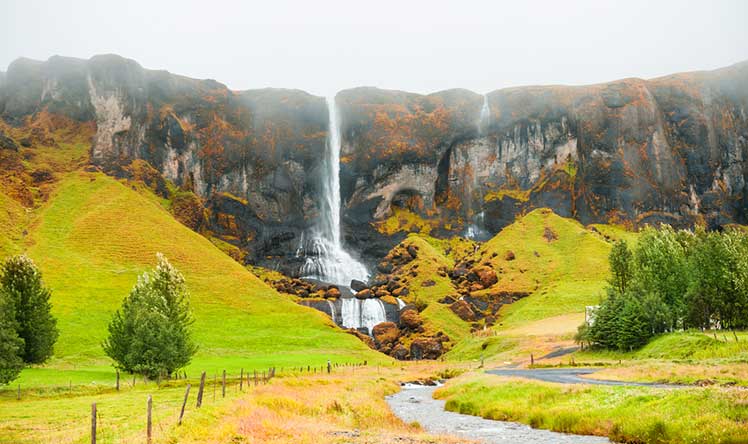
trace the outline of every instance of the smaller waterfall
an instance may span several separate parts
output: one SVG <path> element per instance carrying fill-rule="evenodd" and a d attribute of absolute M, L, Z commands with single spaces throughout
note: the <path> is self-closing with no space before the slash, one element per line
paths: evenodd
<path fill-rule="evenodd" d="M 482 227 L 485 227 L 485 213 L 482 211 L 474 216 L 472 222 L 468 226 L 465 232 L 465 237 L 472 240 L 483 241 L 490 239 L 490 234 Z"/>
<path fill-rule="evenodd" d="M 346 328 L 355 328 L 353 329 L 366 328 L 370 335 L 373 327 L 379 323 L 386 322 L 386 313 L 384 303 L 378 299 L 369 299 L 361 300 L 354 298 L 341 298 L 341 308 L 342 326 Z"/>
<path fill-rule="evenodd" d="M 396 300 L 398 304 L 398 309 L 401 310 L 406 306 L 406 303 L 402 300 L 400 298 L 396 298 Z"/>
<path fill-rule="evenodd" d="M 337 323 L 335 308 L 335 306 L 333 302 L 328 299 L 327 302 L 329 306 L 331 314 L 331 318 L 334 323 Z"/>
<path fill-rule="evenodd" d="M 486 129 L 487 129 L 490 122 L 490 109 L 487 95 L 483 95 L 483 103 L 480 114 L 479 119 L 478 126 L 479 132 L 482 136 L 484 134 Z"/>

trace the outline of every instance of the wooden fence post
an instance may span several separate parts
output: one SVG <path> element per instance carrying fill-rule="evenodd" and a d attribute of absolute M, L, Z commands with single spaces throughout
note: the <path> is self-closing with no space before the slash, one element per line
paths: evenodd
<path fill-rule="evenodd" d="M 258 385 L 258 375 L 256 370 L 254 370 L 254 384 L 256 388 Z"/>
<path fill-rule="evenodd" d="M 244 378 L 243 380 L 244 375 L 243 372 L 243 368 L 241 368 L 240 375 L 240 381 L 239 388 L 241 392 L 243 389 L 243 384 Z"/>
<path fill-rule="evenodd" d="M 201 407 L 204 389 L 206 374 L 207 373 L 203 371 L 201 375 L 200 383 L 197 398 L 196 408 L 200 408 Z"/>
<path fill-rule="evenodd" d="M 183 417 L 185 410 L 186 403 L 187 401 L 191 386 L 190 384 L 187 384 L 185 394 L 178 421 L 178 425 L 181 425 Z"/>
<path fill-rule="evenodd" d="M 116 390 L 119 391 L 120 389 L 120 375 L 119 370 L 116 370 Z"/>
<path fill-rule="evenodd" d="M 217 375 L 214 372 L 213 394 L 213 400 L 214 402 L 216 398 L 217 382 Z"/>
<path fill-rule="evenodd" d="M 535 355 L 531 354 L 531 365 L 534 365 L 534 356 Z"/>
<path fill-rule="evenodd" d="M 226 370 L 223 370 L 222 379 L 222 397 L 225 398 L 226 390 Z"/>
<path fill-rule="evenodd" d="M 96 421 L 97 423 L 97 410 L 96 403 L 92 403 L 91 410 L 91 442 L 92 444 L 96 444 L 97 426 Z"/>
<path fill-rule="evenodd" d="M 152 441 L 152 396 L 150 395 L 148 396 L 147 405 L 147 443 L 150 444 Z"/>

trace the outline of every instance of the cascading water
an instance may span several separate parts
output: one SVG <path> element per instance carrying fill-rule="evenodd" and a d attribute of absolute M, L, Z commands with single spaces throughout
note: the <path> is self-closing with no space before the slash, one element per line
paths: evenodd
<path fill-rule="evenodd" d="M 368 280 L 368 272 L 365 266 L 344 250 L 341 238 L 340 218 L 341 214 L 341 201 L 339 176 L 340 164 L 341 138 L 335 97 L 327 97 L 329 121 L 329 129 L 326 154 L 323 165 L 319 223 L 307 233 L 303 234 L 297 255 L 306 258 L 299 273 L 304 278 L 308 278 L 345 287 L 349 287 L 353 279 L 364 281 Z M 358 300 L 352 297 L 343 297 L 341 301 L 341 324 L 347 328 L 366 328 L 370 334 L 374 325 L 386 321 L 386 315 L 383 303 L 377 299 Z"/>
<path fill-rule="evenodd" d="M 487 240 L 491 235 L 483 228 L 485 226 L 484 221 L 485 214 L 481 211 L 473 217 L 465 232 L 465 237 L 474 240 Z M 478 123 L 478 131 L 480 136 L 484 137 L 490 121 L 490 109 L 487 95 L 483 95 L 483 104 L 480 113 Z M 468 204 L 471 200 L 467 199 Z"/>
<path fill-rule="evenodd" d="M 486 129 L 489 123 L 490 113 L 490 109 L 488 101 L 488 97 L 485 93 L 483 96 L 483 103 L 480 114 L 479 118 L 478 129 L 481 136 L 484 135 Z"/>
<path fill-rule="evenodd" d="M 368 272 L 365 266 L 344 250 L 341 239 L 340 219 L 341 203 L 339 174 L 340 170 L 340 160 L 341 140 L 336 106 L 334 97 L 329 97 L 327 101 L 329 120 L 329 130 L 326 155 L 323 163 L 322 180 L 322 198 L 320 204 L 320 216 L 319 223 L 308 233 L 303 234 L 297 255 L 305 257 L 305 262 L 301 268 L 301 277 L 310 278 L 342 286 L 348 287 L 353 279 L 364 281 L 368 280 Z"/>

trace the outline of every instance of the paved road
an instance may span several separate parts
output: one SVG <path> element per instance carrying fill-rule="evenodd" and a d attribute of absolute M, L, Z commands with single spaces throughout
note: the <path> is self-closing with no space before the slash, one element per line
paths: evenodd
<path fill-rule="evenodd" d="M 549 382 L 564 384 L 586 384 L 612 386 L 642 386 L 662 388 L 673 388 L 682 387 L 677 385 L 637 382 L 618 381 L 586 378 L 581 377 L 584 375 L 591 375 L 603 369 L 597 368 L 559 368 L 537 369 L 500 369 L 487 370 L 486 373 L 502 376 L 519 377 Z"/>
<path fill-rule="evenodd" d="M 385 398 L 393 412 L 407 424 L 416 421 L 430 433 L 439 434 L 447 434 L 478 441 L 488 444 L 600 444 L 611 443 L 608 439 L 604 437 L 565 434 L 532 428 L 524 424 L 486 419 L 475 416 L 461 414 L 444 410 L 445 401 L 433 399 L 432 395 L 435 387 L 407 385 L 398 393 Z"/>

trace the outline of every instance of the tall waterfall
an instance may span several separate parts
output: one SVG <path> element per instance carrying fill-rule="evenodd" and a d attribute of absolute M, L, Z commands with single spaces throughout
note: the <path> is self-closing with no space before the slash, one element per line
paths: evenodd
<path fill-rule="evenodd" d="M 341 139 L 336 105 L 334 96 L 326 98 L 329 118 L 329 129 L 325 157 L 322 170 L 322 194 L 320 204 L 320 219 L 317 225 L 309 232 L 303 234 L 297 256 L 305 256 L 305 262 L 301 268 L 301 277 L 311 278 L 341 286 L 349 286 L 353 279 L 364 281 L 368 280 L 368 272 L 365 266 L 344 250 L 341 239 L 340 219 L 341 209 L 340 180 L 339 182 Z"/>

